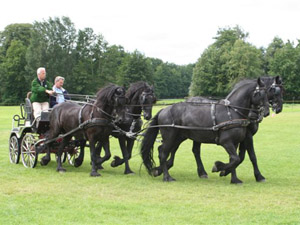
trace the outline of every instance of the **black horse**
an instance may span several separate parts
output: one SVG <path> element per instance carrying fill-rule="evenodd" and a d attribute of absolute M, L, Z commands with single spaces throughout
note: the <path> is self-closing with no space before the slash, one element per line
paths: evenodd
<path fill-rule="evenodd" d="M 258 168 L 256 155 L 255 154 L 253 143 L 253 137 L 258 130 L 259 124 L 261 119 L 257 120 L 251 120 L 251 123 L 248 125 L 245 139 L 240 143 L 239 148 L 239 154 L 240 160 L 239 165 L 244 161 L 246 149 L 253 166 L 254 170 L 254 175 L 257 182 L 265 181 L 265 179 Z M 261 77 L 267 89 L 267 96 L 268 100 L 271 105 L 273 110 L 276 114 L 282 112 L 283 98 L 282 100 L 283 94 L 283 89 L 281 77 L 277 76 L 275 77 Z M 207 173 L 204 168 L 201 158 L 200 153 L 201 155 L 201 143 L 194 141 L 192 150 L 197 164 L 197 170 L 199 178 L 207 178 Z M 217 102 L 201 97 L 192 97 L 187 100 L 187 102 L 205 103 L 212 104 Z M 174 154 L 173 152 L 168 162 L 168 168 L 172 167 L 174 163 Z M 231 170 L 221 171 L 220 176 L 225 176 L 229 174 Z"/>
<path fill-rule="evenodd" d="M 64 102 L 54 107 L 50 115 L 50 129 L 48 138 L 51 140 L 61 134 L 67 133 L 83 125 L 83 129 L 66 136 L 60 143 L 57 154 L 57 171 L 62 172 L 67 171 L 62 167 L 61 158 L 62 152 L 65 146 L 67 146 L 73 136 L 74 136 L 76 140 L 80 142 L 81 151 L 83 154 L 85 145 L 87 139 L 89 142 L 91 159 L 92 165 L 91 176 L 101 176 L 97 171 L 97 164 L 102 161 L 97 158 L 95 149 L 95 145 L 97 142 L 101 142 L 105 149 L 109 149 L 109 135 L 111 134 L 113 127 L 111 122 L 114 118 L 118 123 L 125 119 L 125 105 L 126 101 L 124 88 L 120 87 L 116 85 L 110 84 L 99 91 L 96 96 L 96 100 L 94 104 L 87 104 L 83 106 L 70 102 Z M 42 164 L 47 164 L 47 161 L 50 161 L 50 151 L 48 150 L 46 158 L 42 158 Z M 82 158 L 78 158 L 76 162 L 76 166 L 80 166 L 83 160 L 83 155 Z M 51 142 L 47 148 L 51 149 Z"/>
<path fill-rule="evenodd" d="M 152 117 L 152 105 L 156 102 L 156 98 L 154 92 L 153 87 L 143 81 L 139 81 L 130 85 L 130 86 L 125 95 L 128 102 L 126 107 L 125 116 L 125 120 L 121 123 L 116 125 L 124 131 L 133 134 L 141 129 L 143 123 L 141 119 L 142 112 L 145 120 L 150 120 Z M 127 136 L 123 133 L 119 133 L 118 131 L 112 134 L 114 137 L 118 138 L 123 157 L 123 159 L 118 156 L 114 156 L 114 159 L 111 164 L 112 167 L 116 167 L 125 163 L 125 169 L 124 174 L 128 174 L 133 173 L 129 166 L 129 161 L 128 161 L 131 157 L 135 139 L 134 137 Z M 105 152 L 105 156 L 104 157 L 106 161 L 111 157 L 110 152 Z M 100 145 L 96 148 L 99 149 Z M 97 154 L 100 155 L 100 152 Z"/>
<path fill-rule="evenodd" d="M 144 135 L 145 135 L 141 145 L 141 153 L 144 165 L 147 169 L 149 174 L 157 176 L 163 173 L 163 181 L 174 181 L 168 171 L 167 159 L 172 151 L 175 153 L 181 143 L 188 138 L 200 143 L 213 143 L 218 144 L 224 147 L 230 157 L 230 163 L 216 161 L 212 172 L 216 172 L 228 170 L 232 172 L 231 183 L 241 183 L 234 170 L 240 161 L 239 157 L 236 152 L 239 143 L 244 140 L 246 133 L 246 127 L 249 123 L 249 117 L 253 117 L 260 108 L 264 107 L 264 116 L 269 115 L 269 105 L 267 99 L 266 89 L 264 84 L 259 77 L 258 81 L 249 80 L 245 80 L 238 83 L 227 97 L 216 104 L 203 104 L 200 108 L 198 104 L 184 102 L 175 104 L 161 110 L 152 120 Z M 153 158 L 153 144 L 160 129 L 163 144 L 158 147 L 160 163 L 159 167 L 153 168 L 154 163 Z"/>

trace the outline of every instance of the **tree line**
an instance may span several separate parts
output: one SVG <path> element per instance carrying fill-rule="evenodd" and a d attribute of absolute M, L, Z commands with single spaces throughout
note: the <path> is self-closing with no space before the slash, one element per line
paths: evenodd
<path fill-rule="evenodd" d="M 215 38 L 215 42 L 206 49 L 198 60 L 194 68 L 190 90 L 190 95 L 197 96 L 195 95 L 222 97 L 227 94 L 235 83 L 242 79 L 249 78 L 256 78 L 260 76 L 273 76 L 280 75 L 284 84 L 284 99 L 289 100 L 296 99 L 300 99 L 300 41 L 296 44 L 290 41 L 285 42 L 276 36 L 266 49 L 262 47 L 258 49 L 246 40 L 249 34 L 245 32 L 238 26 L 231 28 L 225 28 L 219 29 Z"/>
<path fill-rule="evenodd" d="M 65 77 L 65 87 L 70 93 L 81 94 L 95 94 L 98 89 L 109 83 L 113 83 L 127 87 L 134 82 L 142 80 L 154 85 L 157 98 L 180 98 L 192 95 L 223 97 L 228 93 L 234 83 L 245 78 L 254 78 L 264 75 L 280 75 L 283 79 L 285 90 L 285 99 L 300 99 L 300 46 L 289 41 L 283 42 L 279 37 L 275 37 L 272 42 L 267 48 L 257 48 L 247 41 L 248 34 L 239 27 L 230 28 L 222 28 L 217 31 L 214 43 L 206 48 L 195 64 L 177 65 L 172 63 L 164 62 L 160 59 L 147 57 L 137 50 L 128 53 L 121 45 L 110 45 L 101 34 L 95 34 L 92 28 L 87 28 L 76 30 L 74 25 L 68 16 L 60 18 L 51 18 L 40 22 L 36 21 L 32 24 L 10 24 L 0 34 L 0 104 L 18 104 L 24 101 L 25 94 L 30 90 L 31 82 L 36 76 L 36 69 L 41 66 L 46 68 L 48 81 L 53 81 L 57 75 Z"/>
<path fill-rule="evenodd" d="M 102 87 L 109 83 L 114 83 L 128 88 L 131 83 L 138 81 L 146 81 L 151 85 L 155 85 L 155 92 L 158 98 L 177 98 L 187 96 L 194 66 L 193 64 L 181 66 L 171 63 L 165 62 L 159 59 L 147 57 L 136 49 L 134 52 L 126 52 L 122 46 L 113 45 L 109 45 L 102 35 L 94 33 L 93 28 L 85 28 L 81 30 L 76 30 L 74 25 L 68 16 L 60 18 L 50 18 L 41 22 L 36 21 L 32 24 L 12 24 L 7 26 L 0 34 L 0 103 L 5 104 L 18 104 L 24 101 L 26 94 L 31 89 L 31 82 L 36 76 L 36 71 L 38 67 L 45 67 L 47 72 L 47 79 L 53 83 L 54 78 L 59 75 L 65 77 L 65 87 L 69 93 L 80 94 L 94 94 Z"/>

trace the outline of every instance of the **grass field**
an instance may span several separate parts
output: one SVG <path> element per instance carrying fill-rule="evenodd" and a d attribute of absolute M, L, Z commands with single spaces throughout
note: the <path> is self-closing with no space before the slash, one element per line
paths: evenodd
<path fill-rule="evenodd" d="M 254 178 L 252 166 L 247 155 L 244 162 L 237 170 L 238 177 L 245 183 L 241 185 L 231 185 L 229 176 L 224 178 L 210 172 L 215 160 L 228 161 L 228 156 L 224 149 L 215 145 L 203 145 L 202 157 L 209 179 L 199 179 L 196 170 L 196 164 L 191 150 L 192 144 L 190 140 L 183 143 L 177 153 L 174 167 L 169 172 L 178 181 L 170 183 L 164 183 L 161 176 L 156 178 L 150 177 L 142 166 L 137 144 L 133 151 L 133 157 L 130 162 L 135 175 L 123 175 L 124 167 L 116 168 L 109 167 L 111 160 L 104 164 L 105 169 L 101 171 L 101 177 L 93 178 L 89 176 L 90 168 L 89 156 L 87 153 L 82 167 L 75 168 L 66 163 L 67 173 L 56 173 L 56 163 L 52 154 L 52 160 L 45 168 L 39 164 L 33 169 L 27 169 L 21 164 L 11 164 L 8 155 L 8 142 L 11 126 L 11 119 L 13 115 L 19 112 L 19 107 L 0 107 L 0 224 L 114 224 L 300 224 L 300 105 L 285 105 L 282 113 L 272 117 L 265 118 L 261 124 L 259 132 L 255 136 L 254 141 L 259 167 L 262 173 L 267 179 L 265 183 L 257 183 Z M 112 155 L 121 155 L 116 139 L 111 138 L 111 145 Z M 154 108 L 155 114 L 159 108 Z"/>

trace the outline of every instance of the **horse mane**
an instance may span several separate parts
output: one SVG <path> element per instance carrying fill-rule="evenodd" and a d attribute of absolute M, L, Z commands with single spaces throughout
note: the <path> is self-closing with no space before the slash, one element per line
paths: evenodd
<path fill-rule="evenodd" d="M 112 98 L 117 88 L 119 88 L 120 87 L 114 84 L 109 84 L 99 90 L 96 95 L 97 100 L 96 101 L 98 104 L 101 103 L 104 105 L 108 103 Z"/>
<path fill-rule="evenodd" d="M 151 88 L 146 82 L 142 81 L 137 81 L 139 82 L 132 83 L 127 91 L 125 95 L 128 100 L 130 101 L 134 99 L 134 97 L 138 91 L 143 90 L 141 89 L 146 89 L 150 91 L 151 89 Z"/>
<path fill-rule="evenodd" d="M 255 79 L 244 79 L 235 84 L 232 90 L 226 97 L 226 99 L 227 99 L 233 95 L 236 91 L 242 87 L 244 87 L 248 85 L 253 85 L 253 87 L 255 87 L 257 83 L 257 80 Z"/>

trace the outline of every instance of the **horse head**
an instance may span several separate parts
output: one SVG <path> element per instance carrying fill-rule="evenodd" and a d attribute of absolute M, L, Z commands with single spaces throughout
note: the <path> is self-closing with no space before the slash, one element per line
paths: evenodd
<path fill-rule="evenodd" d="M 254 110 L 250 110 L 249 115 L 248 115 L 250 119 L 263 119 L 259 117 L 264 117 L 268 116 L 270 112 L 269 109 L 269 102 L 268 102 L 266 86 L 262 79 L 260 78 L 258 78 L 256 87 L 251 96 L 250 103 L 251 101 L 251 109 L 253 109 Z"/>
<path fill-rule="evenodd" d="M 124 108 L 127 101 L 126 97 L 125 96 L 125 88 L 121 87 L 117 87 L 115 90 L 113 97 L 113 105 L 114 107 L 113 114 L 117 123 L 122 123 L 120 122 L 124 121 L 125 115 L 125 108 Z"/>
<path fill-rule="evenodd" d="M 282 81 L 279 75 L 274 78 L 272 76 L 272 83 L 268 89 L 268 99 L 272 107 L 272 110 L 277 114 L 281 112 L 282 111 L 283 103 L 283 92 L 284 90 Z"/>
<path fill-rule="evenodd" d="M 256 80 L 243 80 L 236 84 L 234 88 L 229 94 L 226 98 L 230 103 L 231 105 L 236 106 L 236 111 L 240 111 L 242 114 L 247 115 L 248 118 L 252 120 L 258 120 L 262 115 L 265 117 L 269 115 L 269 105 L 266 91 L 266 87 L 264 83 L 260 77 Z"/>
<path fill-rule="evenodd" d="M 147 87 L 142 93 L 139 98 L 140 105 L 142 106 L 143 114 L 143 115 L 146 120 L 150 120 L 152 117 L 152 107 L 155 102 L 156 102 L 156 98 L 154 93 L 154 89 L 152 85 L 151 87 Z"/>
<path fill-rule="evenodd" d="M 124 120 L 125 114 L 125 106 L 126 102 L 125 93 L 125 89 L 122 87 L 112 84 L 110 84 L 100 90 L 97 94 L 97 99 L 95 105 L 99 108 L 101 108 L 103 113 L 107 116 L 113 118 L 118 122 L 120 122 Z"/>
<path fill-rule="evenodd" d="M 146 82 L 142 81 L 138 81 L 130 85 L 130 86 L 126 94 L 127 97 L 129 101 L 130 110 L 131 111 L 127 114 L 134 117 L 139 117 L 143 110 L 143 115 L 146 120 L 147 120 L 151 119 L 152 115 L 152 107 L 155 102 L 156 102 L 156 98 L 154 94 L 154 90 L 153 86 L 149 86 Z"/>

